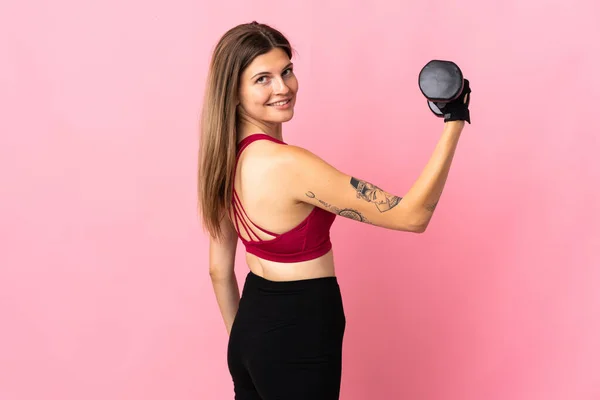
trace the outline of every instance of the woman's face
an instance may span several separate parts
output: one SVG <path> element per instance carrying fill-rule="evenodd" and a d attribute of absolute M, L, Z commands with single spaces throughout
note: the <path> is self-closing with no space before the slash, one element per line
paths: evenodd
<path fill-rule="evenodd" d="M 298 82 L 293 70 L 292 63 L 283 49 L 275 48 L 269 52 L 255 58 L 252 62 L 243 72 L 240 80 L 238 114 L 244 121 L 260 126 L 270 126 L 288 121 L 293 117 L 297 91 L 298 91 Z M 288 103 L 283 105 L 282 101 Z"/>

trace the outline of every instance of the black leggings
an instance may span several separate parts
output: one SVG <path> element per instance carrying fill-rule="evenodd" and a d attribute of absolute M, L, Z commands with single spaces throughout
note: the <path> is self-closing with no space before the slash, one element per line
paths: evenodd
<path fill-rule="evenodd" d="M 339 400 L 342 363 L 342 344 L 346 322 L 340 290 L 336 277 L 329 277 L 280 282 L 268 280 L 250 272 L 246 278 L 240 301 L 239 309 L 233 324 L 229 340 L 227 358 L 229 370 L 233 379 L 236 400 Z"/>

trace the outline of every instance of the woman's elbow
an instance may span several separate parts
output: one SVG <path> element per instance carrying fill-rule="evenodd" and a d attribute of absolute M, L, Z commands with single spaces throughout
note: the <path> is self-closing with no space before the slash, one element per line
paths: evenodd
<path fill-rule="evenodd" d="M 225 267 L 216 265 L 211 265 L 209 268 L 209 275 L 212 281 L 220 281 L 232 279 L 235 275 L 233 266 L 229 266 Z"/>
<path fill-rule="evenodd" d="M 421 234 L 425 232 L 427 228 L 427 225 L 421 225 L 417 226 L 410 232 L 414 233 Z"/>

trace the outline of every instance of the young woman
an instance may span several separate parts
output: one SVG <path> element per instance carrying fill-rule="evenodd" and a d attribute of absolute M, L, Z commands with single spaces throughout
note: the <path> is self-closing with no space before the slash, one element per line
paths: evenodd
<path fill-rule="evenodd" d="M 337 215 L 392 230 L 421 233 L 426 229 L 441 195 L 465 121 L 445 121 L 440 139 L 429 161 L 413 186 L 403 197 L 387 192 L 365 180 L 345 174 L 306 149 L 285 143 L 281 126 L 293 117 L 299 86 L 291 60 L 293 51 L 289 42 L 280 32 L 267 25 L 252 22 L 231 28 L 219 41 L 212 56 L 202 115 L 198 178 L 199 206 L 205 228 L 209 233 L 209 270 L 216 297 L 229 337 L 227 359 L 237 400 L 272 400 L 276 399 L 331 400 L 339 398 L 341 378 L 342 344 L 346 324 L 341 295 L 336 276 L 329 231 Z M 234 271 L 234 261 L 238 237 L 245 246 L 248 270 L 241 297 Z"/>

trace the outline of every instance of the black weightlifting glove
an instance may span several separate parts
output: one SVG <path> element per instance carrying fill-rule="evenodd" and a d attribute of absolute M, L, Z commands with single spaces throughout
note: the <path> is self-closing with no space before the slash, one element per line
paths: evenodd
<path fill-rule="evenodd" d="M 471 90 L 469 81 L 465 78 L 464 81 L 463 90 L 457 98 L 449 102 L 436 102 L 433 104 L 438 108 L 444 119 L 444 122 L 463 120 L 471 124 L 469 107 Z M 437 113 L 433 108 L 432 111 L 437 114 Z"/>

